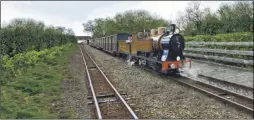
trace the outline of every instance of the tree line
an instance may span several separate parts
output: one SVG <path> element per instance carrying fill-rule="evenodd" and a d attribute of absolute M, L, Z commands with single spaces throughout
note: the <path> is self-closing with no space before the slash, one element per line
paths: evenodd
<path fill-rule="evenodd" d="M 75 35 L 72 29 L 68 29 L 64 27 L 60 27 L 46 26 L 42 21 L 38 21 L 31 19 L 26 19 L 20 18 L 22 19 L 15 19 L 11 20 L 9 24 L 1 27 L 1 42 L 0 47 L 1 51 L 1 55 L 7 55 L 11 57 L 15 55 L 16 54 L 33 50 L 39 51 L 46 48 L 49 48 L 60 45 L 63 45 L 67 43 L 74 43 L 77 41 L 75 37 Z"/>
<path fill-rule="evenodd" d="M 212 12 L 210 8 L 201 9 L 201 5 L 199 1 L 191 1 L 188 5 L 184 11 L 178 11 L 178 16 L 174 22 L 177 26 L 180 31 L 180 33 L 186 36 L 191 36 L 209 34 L 213 35 L 222 33 L 245 32 L 253 32 L 253 2 L 247 1 L 237 1 L 232 4 L 221 4 L 216 12 Z M 167 20 L 162 18 L 155 14 L 152 14 L 145 10 L 129 10 L 122 13 L 118 13 L 113 17 L 101 18 L 97 18 L 93 20 L 90 20 L 84 23 L 83 24 L 84 31 L 93 33 L 93 37 L 100 37 L 122 32 L 132 33 L 133 32 L 141 31 L 145 29 L 152 29 L 163 26 L 168 26 L 174 20 Z"/>
<path fill-rule="evenodd" d="M 186 35 L 192 35 L 192 36 L 204 34 L 210 34 L 212 35 L 220 33 L 224 33 L 243 32 L 249 32 L 253 31 L 253 0 L 252 2 L 248 1 L 236 1 L 232 4 L 228 4 L 222 3 L 219 7 L 215 12 L 211 12 L 210 8 L 201 9 L 200 2 L 194 1 L 195 2 L 191 2 L 185 10 L 185 13 L 181 14 L 183 12 L 179 12 L 180 14 L 176 20 L 177 21 L 177 25 L 183 28 L 182 34 L 183 33 Z"/>
<path fill-rule="evenodd" d="M 101 18 L 97 18 L 93 20 L 90 20 L 85 23 L 83 23 L 84 31 L 92 32 L 94 38 L 95 37 L 100 37 L 114 34 L 119 33 L 130 33 L 140 31 L 146 29 L 156 28 L 159 26 L 167 26 L 169 23 L 170 22 L 166 20 L 155 15 L 153 15 L 147 11 L 143 10 L 129 10 L 123 13 L 118 13 L 113 17 Z"/>

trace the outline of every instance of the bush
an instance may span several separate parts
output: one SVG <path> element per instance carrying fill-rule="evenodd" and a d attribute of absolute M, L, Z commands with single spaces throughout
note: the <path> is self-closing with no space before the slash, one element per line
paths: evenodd
<path fill-rule="evenodd" d="M 194 41 L 205 42 L 253 42 L 253 33 L 249 32 L 238 32 L 236 33 L 225 34 L 211 35 L 201 35 L 192 37 L 188 36 L 184 37 L 186 42 Z"/>
<path fill-rule="evenodd" d="M 194 41 L 199 42 L 253 42 L 253 33 L 247 32 L 239 32 L 237 33 L 224 34 L 212 35 L 203 35 L 192 37 L 188 37 L 190 36 L 185 37 L 185 41 L 188 42 Z M 220 49 L 231 50 L 250 51 L 253 51 L 253 46 L 224 46 L 208 45 L 198 46 L 186 45 L 186 47 L 194 48 L 198 47 L 199 48 Z M 233 55 L 221 53 L 201 52 L 203 51 L 198 52 L 196 51 L 185 51 L 185 53 L 188 53 L 201 54 L 214 56 L 229 57 L 233 58 L 249 60 L 253 60 L 253 56 L 241 55 Z M 243 66 L 240 64 L 230 64 L 232 65 Z M 216 62 L 218 62 L 217 60 Z M 249 67 L 248 65 L 247 67 Z"/>
<path fill-rule="evenodd" d="M 10 24 L 1 28 L 1 33 L 0 33 L 2 44 L 0 44 L 0 51 L 1 51 L 0 55 L 7 55 L 12 57 L 13 56 L 19 53 L 21 53 L 33 50 L 38 51 L 42 50 L 46 48 L 51 48 L 55 46 L 63 45 L 69 43 L 76 43 L 76 39 L 74 33 L 71 29 L 67 29 L 63 27 L 59 27 L 45 26 L 43 22 L 39 21 L 36 21 L 32 19 L 13 19 Z"/>

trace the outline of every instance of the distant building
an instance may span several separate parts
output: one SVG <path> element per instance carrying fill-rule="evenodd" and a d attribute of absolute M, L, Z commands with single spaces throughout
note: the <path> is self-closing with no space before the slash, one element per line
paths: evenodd
<path fill-rule="evenodd" d="M 76 37 L 78 41 L 77 40 L 78 43 L 85 42 L 86 44 L 87 40 L 91 39 L 91 36 L 76 36 Z"/>
<path fill-rule="evenodd" d="M 79 40 L 84 40 L 91 39 L 91 36 L 77 36 L 75 37 Z"/>

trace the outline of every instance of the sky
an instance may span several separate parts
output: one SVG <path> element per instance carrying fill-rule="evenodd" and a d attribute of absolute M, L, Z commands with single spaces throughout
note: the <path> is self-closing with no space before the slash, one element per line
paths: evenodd
<path fill-rule="evenodd" d="M 83 27 L 82 24 L 89 20 L 94 20 L 92 19 L 98 18 L 113 17 L 116 13 L 123 12 L 127 10 L 143 9 L 148 11 L 153 14 L 156 14 L 168 20 L 175 20 L 181 10 L 183 13 L 185 9 L 191 1 L 1 1 L 1 24 L 8 24 L 11 19 L 18 18 L 31 18 L 36 20 L 43 21 L 46 25 L 61 26 L 72 29 L 77 36 L 86 36 L 91 34 L 83 31 Z M 201 8 L 209 7 L 213 11 L 217 10 L 221 3 L 229 3 L 233 1 L 201 1 Z"/>

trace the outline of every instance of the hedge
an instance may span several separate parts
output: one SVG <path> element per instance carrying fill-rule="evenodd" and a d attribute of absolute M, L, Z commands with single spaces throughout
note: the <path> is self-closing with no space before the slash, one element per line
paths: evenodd
<path fill-rule="evenodd" d="M 184 39 L 185 37 L 185 42 L 195 41 L 204 42 L 253 42 L 253 33 L 249 32 L 238 32 L 236 33 L 223 34 L 211 35 L 201 35 L 192 37 L 190 36 L 185 36 Z"/>
<path fill-rule="evenodd" d="M 249 32 L 239 32 L 237 33 L 224 34 L 212 35 L 201 35 L 192 37 L 188 36 L 185 37 L 185 42 L 253 42 L 253 33 Z M 207 45 L 195 46 L 191 44 L 186 44 L 186 48 L 197 48 L 212 49 L 231 50 L 249 51 L 253 51 L 253 46 L 245 46 L 225 45 Z M 209 55 L 213 56 L 228 57 L 232 58 L 249 60 L 253 60 L 253 56 L 239 55 L 232 55 L 225 53 L 216 53 L 200 51 L 190 51 L 186 50 L 183 52 L 193 54 Z M 230 64 L 233 65 L 241 66 L 243 65 L 237 64 Z M 219 62 L 221 61 L 217 61 L 215 62 Z M 212 61 L 214 61 L 213 59 Z"/>

